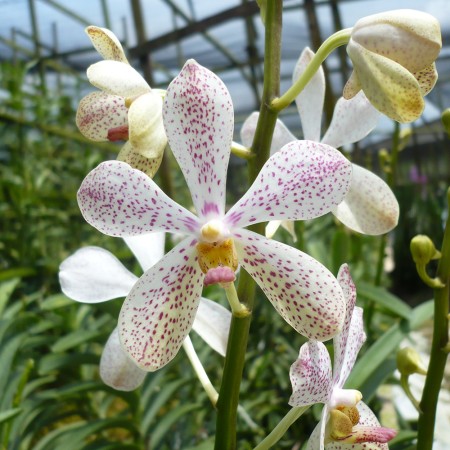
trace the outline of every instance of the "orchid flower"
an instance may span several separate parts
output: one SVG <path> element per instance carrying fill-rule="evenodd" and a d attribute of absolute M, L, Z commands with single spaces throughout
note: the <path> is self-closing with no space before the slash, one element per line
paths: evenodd
<path fill-rule="evenodd" d="M 138 278 L 124 267 L 122 263 L 111 253 L 99 247 L 83 247 L 62 262 L 60 267 L 59 278 L 63 293 L 73 300 L 85 303 L 96 303 L 126 296 L 131 290 Z M 127 391 L 136 389 L 142 382 L 147 372 L 138 367 L 125 353 L 120 343 L 118 328 L 116 327 L 110 336 L 103 351 L 100 363 L 100 375 L 105 384 L 119 390 Z M 223 356 L 225 355 L 231 316 L 230 312 L 219 304 L 203 297 L 200 301 L 197 315 L 192 328 L 204 339 L 209 346 Z M 159 232 L 146 235 L 125 238 L 125 241 L 139 262 L 144 271 L 149 269 L 164 256 L 164 233 Z"/>
<path fill-rule="evenodd" d="M 380 114 L 375 110 L 362 92 L 357 95 L 351 100 L 339 99 L 335 107 L 332 121 L 325 135 L 320 139 L 321 122 L 325 92 L 325 80 L 323 69 L 320 68 L 296 100 L 305 139 L 322 143 L 337 148 L 343 145 L 354 143 L 365 137 L 375 127 Z M 399 208 L 397 200 L 389 187 L 381 178 L 362 167 L 352 163 L 352 177 L 350 189 L 344 200 L 331 211 L 339 220 L 352 230 L 365 234 L 372 235 L 384 234 L 396 226 L 399 214 Z M 297 139 L 281 121 L 277 120 L 271 147 L 272 155 L 286 144 Z M 241 131 L 241 138 L 244 145 L 250 147 L 253 139 L 259 114 L 255 112 L 250 115 L 243 124 Z M 293 78 L 294 82 L 298 79 L 315 54 L 307 47 L 302 53 L 295 68 Z M 266 236 L 272 237 L 280 224 L 272 221 L 267 225 Z M 295 235 L 292 225 L 286 222 L 280 223 L 292 234 L 295 241 Z"/>
<path fill-rule="evenodd" d="M 170 146 L 186 179 L 198 217 L 173 201 L 148 177 L 123 162 L 113 161 L 102 163 L 85 178 L 78 192 L 78 201 L 82 214 L 89 223 L 105 234 L 116 236 L 131 236 L 162 230 L 189 235 L 141 277 L 125 300 L 119 317 L 119 330 L 123 346 L 140 367 L 151 372 L 165 365 L 174 357 L 193 324 L 202 290 L 205 274 L 221 266 L 226 266 L 235 272 L 239 264 L 252 276 L 284 319 L 300 333 L 319 340 L 329 339 L 339 331 L 345 312 L 345 306 L 341 288 L 331 273 L 319 262 L 291 247 L 267 239 L 242 227 L 272 219 L 310 219 L 322 215 L 341 202 L 348 189 L 352 166 L 340 153 L 330 146 L 308 141 L 296 141 L 287 145 L 268 160 L 248 192 L 225 214 L 225 184 L 233 133 L 234 114 L 229 92 L 219 77 L 190 59 L 168 88 L 163 109 L 163 119 Z"/>
<path fill-rule="evenodd" d="M 442 45 L 439 21 L 432 16 L 423 12 L 405 9 L 375 14 L 359 20 L 351 31 L 351 37 L 347 47 L 347 52 L 353 64 L 354 70 L 344 89 L 344 97 L 348 99 L 353 97 L 362 89 L 370 101 L 380 112 L 401 123 L 412 122 L 421 116 L 425 104 L 423 98 L 435 85 L 437 78 L 435 63 Z"/>
<path fill-rule="evenodd" d="M 347 265 L 342 265 L 338 274 L 338 279 L 346 299 L 346 314 L 342 331 L 333 338 L 334 354 L 334 364 L 332 369 L 330 357 L 325 345 L 316 341 L 310 341 L 302 346 L 297 361 L 291 366 L 290 375 L 293 392 L 288 404 L 298 407 L 320 403 L 324 404 L 320 421 L 314 430 L 309 440 L 307 450 L 342 450 L 347 448 L 358 449 L 388 449 L 387 442 L 395 436 L 395 431 L 387 428 L 381 427 L 372 411 L 361 400 L 362 396 L 360 392 L 352 389 L 344 389 L 343 387 L 354 365 L 358 353 L 365 340 L 365 334 L 363 330 L 362 309 L 355 306 L 356 300 L 356 290 Z"/>
<path fill-rule="evenodd" d="M 127 141 L 118 155 L 118 159 L 127 163 L 153 177 L 159 167 L 167 141 L 162 122 L 162 91 L 152 89 L 137 71 L 130 66 L 127 60 L 123 49 L 117 37 L 108 29 L 90 26 L 86 31 L 92 43 L 104 60 L 90 66 L 87 71 L 89 82 L 101 90 L 89 94 L 82 99 L 77 110 L 76 123 L 81 133 L 86 137 L 95 141 L 114 141 L 123 140 Z"/>

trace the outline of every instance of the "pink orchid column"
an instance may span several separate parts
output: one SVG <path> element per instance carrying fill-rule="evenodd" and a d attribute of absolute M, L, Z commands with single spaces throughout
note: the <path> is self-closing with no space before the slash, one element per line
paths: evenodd
<path fill-rule="evenodd" d="M 166 196 L 151 179 L 123 162 L 112 161 L 101 164 L 85 178 L 78 193 L 79 205 L 85 219 L 103 233 L 114 236 L 133 236 L 161 230 L 183 234 L 188 236 L 138 280 L 124 302 L 119 319 L 121 342 L 128 353 L 143 370 L 154 371 L 167 364 L 177 353 L 195 318 L 205 277 L 209 270 L 224 266 L 236 271 L 239 263 L 251 275 L 283 318 L 300 333 L 317 340 L 327 340 L 339 332 L 345 313 L 345 304 L 342 290 L 337 281 L 325 267 L 309 256 L 291 247 L 267 239 L 244 228 L 248 225 L 273 219 L 304 220 L 321 216 L 340 203 L 348 191 L 352 165 L 335 149 L 323 144 L 307 141 L 298 141 L 288 144 L 268 160 L 250 190 L 225 214 L 225 184 L 233 132 L 234 113 L 229 92 L 219 77 L 190 59 L 168 88 L 163 109 L 163 120 L 170 146 L 186 179 L 197 215 L 193 214 Z"/>

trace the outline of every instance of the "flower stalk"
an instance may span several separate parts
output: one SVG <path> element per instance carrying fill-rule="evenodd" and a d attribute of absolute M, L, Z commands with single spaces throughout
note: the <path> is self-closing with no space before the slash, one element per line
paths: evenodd
<path fill-rule="evenodd" d="M 280 97 L 273 100 L 271 104 L 271 108 L 278 112 L 290 105 L 305 87 L 331 52 L 340 46 L 345 45 L 349 42 L 352 28 L 346 28 L 335 33 L 327 39 L 322 44 L 301 77 Z"/>
<path fill-rule="evenodd" d="M 231 450 L 236 448 L 236 424 L 240 385 L 243 372 L 244 364 L 255 294 L 255 282 L 245 270 L 241 269 L 237 293 L 239 301 L 244 304 L 250 313 L 244 317 L 233 315 L 231 324 L 223 375 L 217 406 L 218 411 L 217 418 L 215 450 Z M 270 146 L 277 117 L 277 112 L 272 110 L 269 105 L 274 98 L 279 95 L 280 66 L 281 52 L 282 0 L 274 0 L 267 3 L 266 20 L 265 44 L 264 83 L 260 114 L 251 151 L 256 156 L 248 161 L 250 184 L 254 181 L 270 154 Z M 251 227 L 253 231 L 264 234 L 264 224 L 258 224 Z"/>
<path fill-rule="evenodd" d="M 420 405 L 421 412 L 419 415 L 417 448 L 424 450 L 431 450 L 433 447 L 433 440 L 436 416 L 436 408 L 448 354 L 446 351 L 449 341 L 448 330 L 449 332 L 449 297 L 450 291 L 449 287 L 450 283 L 450 216 L 448 216 L 444 232 L 444 236 L 441 251 L 442 257 L 440 258 L 437 270 L 437 277 L 444 282 L 444 286 L 434 288 L 434 324 L 433 335 L 428 373 L 425 384 Z M 448 207 L 450 210 L 450 187 L 447 192 Z"/>

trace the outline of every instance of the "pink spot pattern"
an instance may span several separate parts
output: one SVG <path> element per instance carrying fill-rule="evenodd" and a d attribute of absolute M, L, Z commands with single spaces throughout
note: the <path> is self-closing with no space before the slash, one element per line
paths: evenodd
<path fill-rule="evenodd" d="M 189 238 L 179 244 L 153 267 L 144 273 L 134 286 L 124 302 L 119 318 L 119 327 L 122 344 L 128 353 L 142 369 L 149 371 L 154 371 L 164 366 L 175 356 L 192 327 L 200 300 L 204 276 L 199 267 L 195 247 L 196 240 Z"/>
<path fill-rule="evenodd" d="M 230 95 L 225 85 L 216 75 L 198 64 L 193 60 L 188 60 L 184 66 L 179 76 L 175 78 L 168 88 L 163 109 L 163 119 L 169 144 L 183 172 L 191 192 L 194 205 L 200 218 L 209 218 L 211 211 L 223 214 L 225 202 L 225 185 L 234 125 L 234 113 Z"/>
<path fill-rule="evenodd" d="M 351 163 L 332 147 L 312 141 L 293 141 L 285 146 L 268 160 L 255 181 L 248 191 L 227 214 L 225 220 L 229 225 L 242 227 L 257 222 L 273 220 L 303 220 L 315 218 L 324 215 L 343 200 L 349 189 L 352 169 Z"/>
<path fill-rule="evenodd" d="M 278 312 L 296 331 L 303 335 L 316 340 L 326 340 L 331 338 L 340 330 L 345 312 L 345 301 L 340 287 L 333 275 L 321 264 L 310 256 L 284 244 L 266 238 L 247 230 L 240 229 L 234 233 L 239 262 L 246 271 L 254 278 Z"/>
<path fill-rule="evenodd" d="M 112 236 L 132 236 L 160 230 L 164 230 L 172 232 L 190 233 L 199 228 L 198 220 L 194 215 L 172 200 L 147 176 L 143 172 L 134 169 L 124 162 L 118 161 L 108 161 L 101 164 L 87 175 L 78 192 L 78 200 L 81 211 L 86 221 L 105 234 Z"/>
<path fill-rule="evenodd" d="M 84 97 L 79 104 L 76 117 L 76 123 L 81 133 L 89 139 L 96 141 L 108 141 L 108 131 L 119 127 L 128 125 L 128 111 L 125 105 L 124 98 L 119 96 L 108 94 L 104 92 L 93 92 Z"/>

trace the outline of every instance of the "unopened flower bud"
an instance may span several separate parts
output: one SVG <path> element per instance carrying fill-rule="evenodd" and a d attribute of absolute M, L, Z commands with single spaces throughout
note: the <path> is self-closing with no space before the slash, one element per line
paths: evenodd
<path fill-rule="evenodd" d="M 439 22 L 432 16 L 423 12 L 405 9 L 372 15 L 359 20 L 353 28 L 347 50 L 349 56 L 353 63 L 354 71 L 344 89 L 344 97 L 348 99 L 353 97 L 362 89 L 373 106 L 389 117 L 401 123 L 411 122 L 420 116 L 424 108 L 423 97 L 433 88 L 438 76 L 434 64 L 442 45 Z"/>
<path fill-rule="evenodd" d="M 424 235 L 416 235 L 411 241 L 410 245 L 410 249 L 413 259 L 416 264 L 427 265 L 432 259 L 438 259 L 441 257 L 441 253 L 436 249 L 432 241 L 428 236 Z"/>
<path fill-rule="evenodd" d="M 448 109 L 444 110 L 441 116 L 441 120 L 444 128 L 447 134 L 450 136 L 450 108 L 446 108 Z"/>
<path fill-rule="evenodd" d="M 407 376 L 415 373 L 425 375 L 428 373 L 422 362 L 420 356 L 416 350 L 410 347 L 406 347 L 401 349 L 397 353 L 397 367 L 400 373 Z"/>

